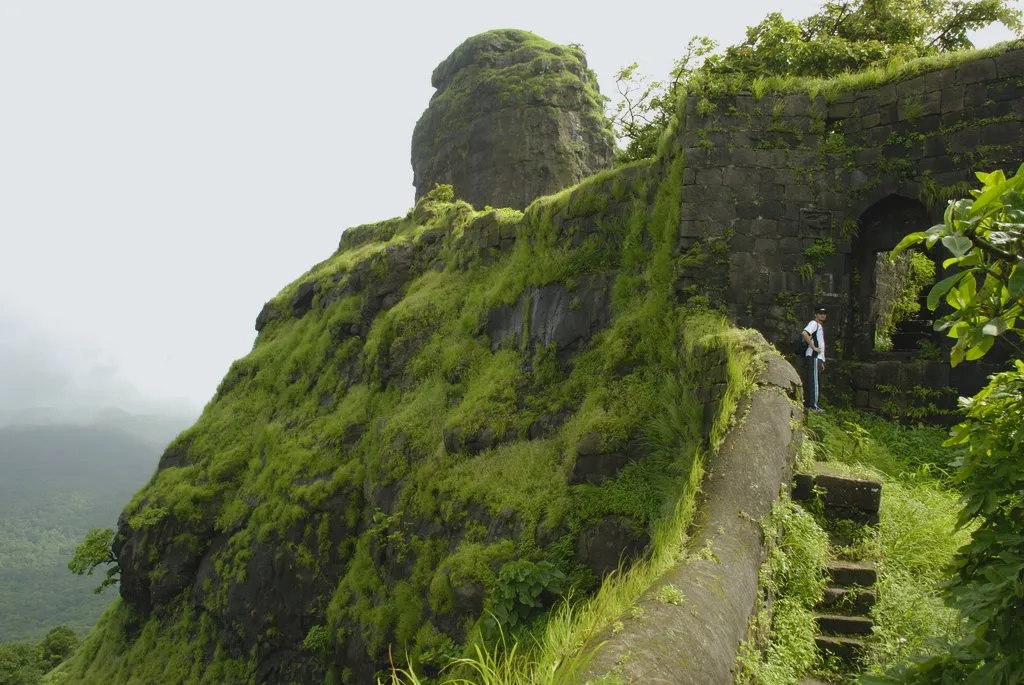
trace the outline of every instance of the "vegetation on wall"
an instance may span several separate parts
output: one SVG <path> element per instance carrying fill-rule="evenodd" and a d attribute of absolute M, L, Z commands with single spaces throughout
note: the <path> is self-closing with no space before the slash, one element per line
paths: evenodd
<path fill-rule="evenodd" d="M 934 282 L 936 270 L 935 265 L 924 253 L 916 252 L 906 252 L 896 257 L 880 253 L 876 266 L 875 283 L 875 302 L 872 310 L 875 315 L 874 327 L 875 333 L 875 349 L 879 351 L 887 351 L 892 349 L 892 334 L 900 323 L 912 319 L 921 309 L 920 301 L 922 291 Z"/>
<path fill-rule="evenodd" d="M 684 89 L 694 92 L 749 91 L 759 97 L 766 92 L 790 88 L 822 90 L 813 82 L 847 75 L 862 86 L 873 78 L 877 83 L 901 75 L 902 66 L 912 59 L 960 52 L 973 48 L 968 32 L 998 23 L 1016 31 L 1021 28 L 1021 13 L 1007 0 L 932 0 L 912 2 L 853 0 L 846 2 L 826 2 L 817 13 L 798 21 L 788 20 L 779 12 L 770 13 L 761 23 L 747 29 L 746 40 L 714 55 L 715 43 L 704 36 L 692 39 L 684 56 L 675 63 L 668 80 L 653 82 L 640 74 L 637 65 L 630 65 L 616 73 L 620 98 L 614 111 L 625 148 L 620 158 L 625 161 L 653 156 L 656 142 L 671 116 Z"/>

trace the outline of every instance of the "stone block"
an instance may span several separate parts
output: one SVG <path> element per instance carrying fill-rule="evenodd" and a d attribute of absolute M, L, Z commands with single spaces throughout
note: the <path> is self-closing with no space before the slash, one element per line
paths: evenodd
<path fill-rule="evenodd" d="M 791 185 L 786 187 L 786 197 L 788 201 L 804 203 L 811 201 L 814 194 L 809 186 L 805 185 Z"/>
<path fill-rule="evenodd" d="M 810 106 L 810 102 L 808 96 L 802 93 L 795 93 L 783 96 L 782 101 L 783 102 L 782 115 L 792 117 L 805 115 Z"/>
<path fill-rule="evenodd" d="M 941 93 L 937 91 L 923 94 L 914 100 L 917 104 L 919 108 L 918 116 L 921 117 L 940 114 L 941 110 Z M 903 108 L 906 109 L 906 103 Z"/>
<path fill-rule="evenodd" d="M 896 90 L 896 84 L 889 82 L 876 89 L 877 97 L 877 101 L 880 109 L 885 106 L 895 103 L 897 95 Z"/>
<path fill-rule="evenodd" d="M 877 147 L 882 146 L 889 138 L 893 130 L 891 125 L 880 125 L 867 131 L 867 140 L 869 145 Z"/>
<path fill-rule="evenodd" d="M 828 108 L 827 115 L 829 119 L 845 119 L 851 116 L 854 109 L 853 99 L 849 96 L 846 101 L 842 102 L 837 101 L 832 103 Z"/>
<path fill-rule="evenodd" d="M 690 185 L 694 184 L 696 176 L 696 172 L 694 168 L 686 167 L 683 172 L 682 179 L 682 185 Z"/>
<path fill-rule="evenodd" d="M 981 133 L 979 129 L 975 127 L 971 127 L 959 131 L 953 134 L 949 140 L 950 151 L 961 153 L 971 151 L 981 144 Z"/>
<path fill-rule="evenodd" d="M 1018 49 L 1014 49 L 1003 53 L 995 57 L 996 71 L 999 78 L 1004 79 L 1013 79 L 1020 78 L 1024 71 L 1024 50 Z"/>
<path fill-rule="evenodd" d="M 960 65 L 957 70 L 958 80 L 966 84 L 969 84 L 996 79 L 998 75 L 995 59 L 991 58 L 983 58 L 969 62 Z"/>
<path fill-rule="evenodd" d="M 944 114 L 952 112 L 959 112 L 963 111 L 965 105 L 964 101 L 965 91 L 963 84 L 952 86 L 941 91 L 940 96 L 940 112 Z"/>
<path fill-rule="evenodd" d="M 695 183 L 699 186 L 705 186 L 722 185 L 722 169 L 699 169 L 696 170 L 696 176 Z"/>
<path fill-rule="evenodd" d="M 756 237 L 763 238 L 777 235 L 778 229 L 778 221 L 769 219 L 758 218 L 748 223 L 750 234 Z"/>
<path fill-rule="evenodd" d="M 864 126 L 868 127 L 866 118 L 870 116 L 878 113 L 878 101 L 876 96 L 873 94 L 856 99 L 855 104 L 856 109 L 864 120 Z M 877 125 L 877 123 L 872 125 Z"/>
<path fill-rule="evenodd" d="M 756 155 L 753 149 L 748 147 L 736 148 L 732 151 L 731 158 L 731 165 L 738 167 L 751 167 L 755 166 Z"/>
<path fill-rule="evenodd" d="M 791 218 L 789 218 L 778 221 L 778 235 L 781 237 L 798 237 L 801 233 L 801 225 L 799 221 Z"/>
<path fill-rule="evenodd" d="M 966 109 L 982 107 L 988 99 L 987 83 L 982 82 L 966 84 L 964 96 Z"/>
<path fill-rule="evenodd" d="M 755 242 L 755 252 L 762 254 L 774 253 L 778 251 L 780 240 L 769 238 L 758 238 Z"/>
<path fill-rule="evenodd" d="M 941 136 L 933 136 L 926 139 L 923 149 L 923 155 L 926 157 L 937 157 L 945 154 L 946 146 L 946 139 Z"/>
<path fill-rule="evenodd" d="M 725 185 L 730 187 L 739 186 L 748 186 L 752 183 L 756 183 L 757 175 L 757 171 L 737 166 L 731 166 L 721 170 L 721 182 Z"/>
<path fill-rule="evenodd" d="M 839 587 L 873 587 L 877 581 L 877 571 L 873 564 L 842 561 L 834 561 L 829 563 L 826 569 L 830 579 L 831 585 Z"/>
<path fill-rule="evenodd" d="M 679 236 L 685 238 L 699 238 L 703 236 L 702 223 L 699 221 L 685 220 L 680 222 Z"/>
<path fill-rule="evenodd" d="M 1017 121 L 1006 121 L 989 124 L 981 129 L 981 143 L 984 145 L 1005 145 L 1018 146 L 1021 141 L 1021 123 Z"/>
<path fill-rule="evenodd" d="M 803 240 L 799 238 L 783 238 L 777 242 L 782 253 L 792 254 L 795 253 L 802 253 L 804 248 Z M 811 240 L 811 241 L 813 245 L 813 240 Z"/>
<path fill-rule="evenodd" d="M 1013 101 L 1021 99 L 1024 95 L 1024 87 L 1017 81 L 1003 81 L 988 83 L 987 90 L 989 99 L 999 102 L 1006 101 Z"/>
<path fill-rule="evenodd" d="M 927 157 L 921 160 L 918 165 L 919 171 L 923 172 L 927 171 L 933 174 L 946 173 L 956 170 L 958 166 L 954 161 L 952 157 L 947 155 L 942 155 L 934 157 Z"/>
<path fill-rule="evenodd" d="M 924 76 L 926 91 L 940 91 L 952 87 L 956 82 L 956 73 L 955 69 L 942 69 L 928 73 Z"/>
<path fill-rule="evenodd" d="M 880 106 L 879 111 L 882 125 L 890 124 L 894 124 L 899 121 L 898 110 L 898 106 L 896 102 Z"/>
<path fill-rule="evenodd" d="M 868 635 L 872 633 L 873 624 L 872 620 L 866 617 L 860 616 L 826 615 L 818 615 L 817 620 L 818 628 L 821 633 L 839 635 Z"/>
<path fill-rule="evenodd" d="M 903 101 L 909 98 L 916 98 L 923 95 L 926 91 L 926 77 L 923 75 L 895 83 L 897 100 Z"/>

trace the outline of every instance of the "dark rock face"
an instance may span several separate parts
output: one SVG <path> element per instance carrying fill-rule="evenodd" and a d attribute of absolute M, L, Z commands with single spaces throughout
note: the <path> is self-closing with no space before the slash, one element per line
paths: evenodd
<path fill-rule="evenodd" d="M 501 307 L 490 312 L 487 318 L 486 331 L 492 342 L 492 349 L 496 349 L 504 343 L 554 345 L 560 362 L 564 362 L 584 345 L 594 333 L 605 327 L 610 319 L 610 279 L 595 276 L 572 290 L 559 283 L 528 289 L 514 304 Z"/>
<path fill-rule="evenodd" d="M 603 449 L 601 434 L 591 433 L 584 436 L 578 444 L 576 450 L 577 456 L 575 465 L 569 477 L 569 483 L 576 484 L 585 482 L 597 485 L 614 476 L 631 461 L 638 461 L 647 456 L 647 452 L 641 440 L 636 438 L 630 440 L 625 449 Z"/>
<path fill-rule="evenodd" d="M 412 143 L 412 162 L 417 198 L 439 183 L 453 184 L 457 196 L 478 207 L 486 206 L 523 208 L 538 196 L 558 191 L 611 164 L 614 156 L 614 137 L 603 112 L 596 78 L 588 68 L 584 54 L 578 48 L 555 45 L 523 30 L 497 30 L 474 36 L 463 43 L 433 71 L 432 84 L 437 90 L 416 125 Z"/>
<path fill-rule="evenodd" d="M 649 538 L 646 532 L 640 529 L 631 520 L 619 517 L 609 517 L 584 530 L 578 541 L 576 553 L 577 558 L 588 566 L 598 577 L 602 577 L 618 568 L 621 562 L 631 562 L 641 555 L 649 542 Z"/>

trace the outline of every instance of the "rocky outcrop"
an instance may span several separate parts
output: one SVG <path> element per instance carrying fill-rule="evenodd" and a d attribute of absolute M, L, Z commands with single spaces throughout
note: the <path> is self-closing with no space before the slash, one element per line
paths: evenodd
<path fill-rule="evenodd" d="M 523 30 L 495 30 L 469 38 L 433 71 L 432 84 L 437 90 L 415 128 L 412 144 L 412 162 L 417 198 L 425 194 L 438 183 L 454 185 L 457 196 L 480 208 L 486 206 L 524 208 L 534 198 L 560 190 L 611 164 L 614 156 L 614 137 L 603 112 L 597 81 L 579 47 L 555 45 Z"/>

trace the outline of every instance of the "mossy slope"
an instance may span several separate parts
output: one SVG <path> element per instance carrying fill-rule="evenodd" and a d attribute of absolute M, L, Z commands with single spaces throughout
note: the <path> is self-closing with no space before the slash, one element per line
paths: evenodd
<path fill-rule="evenodd" d="M 633 548 L 643 544 L 655 521 L 675 507 L 708 427 L 721 411 L 702 374 L 727 362 L 734 344 L 720 317 L 676 305 L 672 286 L 683 266 L 674 250 L 682 159 L 669 164 L 638 165 L 594 178 L 575 189 L 537 201 L 524 214 L 510 210 L 477 212 L 442 188 L 422 199 L 407 217 L 347 231 L 338 252 L 282 291 L 259 315 L 260 334 L 251 354 L 233 364 L 199 421 L 169 446 L 153 479 L 128 505 L 121 520 L 117 550 L 123 574 L 122 595 L 66 670 L 70 682 L 105 683 L 366 682 L 390 660 L 410 659 L 427 672 L 446 663 L 470 636 L 488 632 L 485 610 L 516 616 L 513 628 L 543 620 L 543 612 L 569 587 L 586 594 L 599 583 L 580 541 L 604 521 L 634 531 Z M 617 463 L 611 474 L 581 474 L 576 460 L 582 446 Z M 527 310 L 552 292 L 569 304 L 545 321 Z M 515 593 L 523 574 L 541 590 L 536 609 Z M 583 303 L 584 325 L 565 334 L 557 325 Z M 493 340 L 494 323 L 512 334 Z"/>

